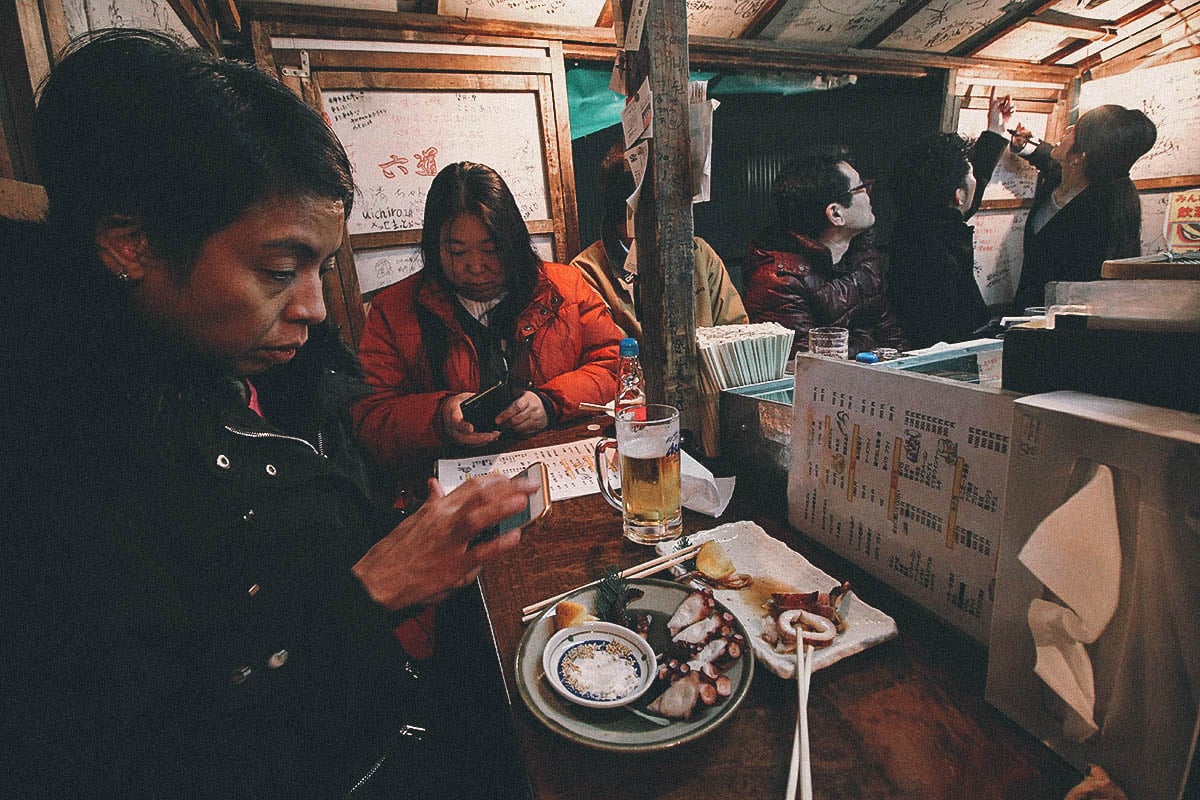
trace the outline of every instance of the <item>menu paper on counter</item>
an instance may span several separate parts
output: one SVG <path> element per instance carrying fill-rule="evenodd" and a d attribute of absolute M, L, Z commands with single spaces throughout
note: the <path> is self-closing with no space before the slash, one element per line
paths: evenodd
<path fill-rule="evenodd" d="M 551 500 L 556 501 L 598 493 L 599 489 L 595 467 L 594 450 L 600 436 L 565 444 L 497 454 L 483 455 L 454 459 L 440 459 L 437 463 L 437 477 L 444 490 L 448 492 L 465 482 L 468 477 L 498 474 L 513 477 L 531 464 L 540 461 L 547 466 Z"/>
<path fill-rule="evenodd" d="M 994 600 L 994 578 L 1003 519 L 1012 421 L 1013 396 L 967 384 L 900 371 L 802 355 L 795 360 L 796 367 L 788 491 L 789 520 L 794 527 L 846 557 L 981 642 L 987 642 Z"/>
<path fill-rule="evenodd" d="M 547 466 L 551 500 L 556 501 L 599 493 L 594 452 L 601 436 L 553 446 L 454 459 L 440 459 L 437 463 L 437 477 L 444 490 L 449 492 L 463 483 L 470 477 L 497 474 L 513 477 L 531 464 L 541 461 Z M 685 508 L 714 517 L 720 516 L 728 505 L 735 487 L 735 477 L 714 478 L 713 474 L 686 452 L 681 450 L 681 503 Z M 609 476 L 619 475 L 619 469 L 612 469 Z"/>

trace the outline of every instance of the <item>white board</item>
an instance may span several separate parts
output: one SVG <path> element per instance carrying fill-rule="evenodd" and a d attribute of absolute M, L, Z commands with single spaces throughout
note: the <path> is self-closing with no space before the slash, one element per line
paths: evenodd
<path fill-rule="evenodd" d="M 1145 0 L 1061 0 L 1052 7 L 1054 11 L 1074 16 L 1099 20 L 1116 21 L 1128 13 L 1146 5 Z"/>
<path fill-rule="evenodd" d="M 739 38 L 769 0 L 688 0 L 686 7 L 687 14 L 686 27 L 689 36 L 709 36 L 723 38 Z"/>
<path fill-rule="evenodd" d="M 356 186 L 355 206 L 348 224 L 351 235 L 421 229 L 426 196 L 433 177 L 446 165 L 465 160 L 489 165 L 501 175 L 513 193 L 525 219 L 548 219 L 550 204 L 537 97 L 533 92 L 489 91 L 338 90 L 324 92 L 324 106 L 332 126 L 346 148 L 352 164 Z"/>
<path fill-rule="evenodd" d="M 1065 27 L 1043 23 L 1033 20 L 1025 20 L 1022 24 L 1006 33 L 976 53 L 974 57 L 983 58 L 1018 60 L 1033 62 L 1039 62 L 1053 55 L 1063 48 L 1080 40 L 1095 41 L 1103 37 L 1103 32 Z"/>
<path fill-rule="evenodd" d="M 984 200 L 1030 199 L 1034 196 L 1038 174 L 1035 168 L 1005 147 L 988 184 L 982 188 Z M 958 133 L 969 138 L 978 137 L 987 125 L 987 111 L 983 109 L 963 109 L 959 113 Z M 1040 137 L 1045 137 L 1049 115 L 1039 114 L 1020 114 L 1013 117 L 1013 126 L 1019 123 Z"/>
<path fill-rule="evenodd" d="M 1166 248 L 1165 228 L 1168 202 L 1172 192 L 1140 192 L 1139 197 L 1142 211 L 1141 232 L 1141 248 L 1140 255 L 1151 255 L 1164 252 Z"/>
<path fill-rule="evenodd" d="M 1006 14 L 1014 4 L 1011 0 L 938 0 L 926 4 L 900 27 L 883 41 L 880 46 L 886 48 L 942 53 L 949 52 Z"/>
<path fill-rule="evenodd" d="M 832 48 L 853 47 L 904 5 L 905 0 L 791 0 L 774 17 L 764 30 L 762 38 L 783 42 L 800 41 L 807 47 Z"/>
<path fill-rule="evenodd" d="M 438 15 L 465 19 L 497 19 L 531 23 L 594 27 L 607 0 L 438 0 Z"/>
<path fill-rule="evenodd" d="M 108 28 L 141 28 L 170 34 L 192 46 L 198 45 L 197 41 L 167 0 L 62 0 L 69 35 L 73 38 L 90 31 Z"/>
<path fill-rule="evenodd" d="M 423 268 L 423 259 L 419 243 L 388 248 L 355 251 L 354 257 L 360 292 L 365 295 L 408 277 Z M 534 248 L 542 259 L 548 261 L 553 260 L 553 237 L 549 234 L 533 234 L 532 239 Z"/>
<path fill-rule="evenodd" d="M 1134 180 L 1164 178 L 1200 174 L 1200 77 L 1200 58 L 1133 71 L 1084 83 L 1080 89 L 1080 113 L 1103 104 L 1115 104 L 1143 111 L 1157 126 L 1158 134 L 1155 146 L 1132 167 L 1130 174 Z"/>
<path fill-rule="evenodd" d="M 977 212 L 969 222 L 974 228 L 975 276 L 987 305 L 1006 304 L 1012 300 L 1020 275 L 1023 258 L 1023 232 L 1028 213 L 1027 209 L 984 211 Z"/>

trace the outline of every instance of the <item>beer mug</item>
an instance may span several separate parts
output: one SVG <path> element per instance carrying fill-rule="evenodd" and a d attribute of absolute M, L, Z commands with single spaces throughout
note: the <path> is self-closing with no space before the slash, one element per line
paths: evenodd
<path fill-rule="evenodd" d="M 615 414 L 616 439 L 602 439 L 595 447 L 597 478 L 601 493 L 610 505 L 622 512 L 624 536 L 632 541 L 642 544 L 652 544 L 677 538 L 682 532 L 679 411 L 665 404 L 628 407 Z M 610 466 L 606 453 L 615 447 L 619 456 L 620 489 L 614 489 L 609 476 Z"/>

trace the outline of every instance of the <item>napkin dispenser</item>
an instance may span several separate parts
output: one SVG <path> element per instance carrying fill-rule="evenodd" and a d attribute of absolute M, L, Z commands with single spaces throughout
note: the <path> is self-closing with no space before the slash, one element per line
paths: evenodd
<path fill-rule="evenodd" d="M 1023 398 L 1014 403 L 1013 448 L 1008 477 L 1008 497 L 1021 499 L 1007 504 L 996 575 L 996 597 L 990 636 L 986 696 L 988 701 L 1081 770 L 1088 762 L 1102 765 L 1132 800 L 1190 797 L 1200 777 L 1195 759 L 1196 736 L 1200 733 L 1200 468 L 1200 416 L 1077 392 L 1055 392 Z"/>

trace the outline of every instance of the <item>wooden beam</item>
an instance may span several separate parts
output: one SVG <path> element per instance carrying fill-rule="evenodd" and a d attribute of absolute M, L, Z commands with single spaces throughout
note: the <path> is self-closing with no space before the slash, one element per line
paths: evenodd
<path fill-rule="evenodd" d="M 52 64 L 57 63 L 58 55 L 69 45 L 70 37 L 66 19 L 66 15 L 62 0 L 40 0 L 49 52 Z"/>
<path fill-rule="evenodd" d="M 909 0 L 865 37 L 857 43 L 856 47 L 860 49 L 872 48 L 878 45 L 897 30 L 932 0 Z"/>
<path fill-rule="evenodd" d="M 1196 12 L 1194 7 L 1186 10 L 1182 15 L 1176 12 L 1110 43 L 1105 47 L 1075 65 L 1082 75 L 1110 60 L 1104 57 L 1104 52 L 1110 48 L 1118 46 L 1132 38 L 1159 33 L 1171 27 L 1178 22 L 1177 15 L 1187 19 L 1189 14 Z M 1164 7 L 1168 3 L 1156 0 L 1137 9 L 1116 22 L 1117 28 L 1126 28 L 1146 16 Z M 1124 52 L 1110 59 L 1115 60 L 1124 57 Z"/>
<path fill-rule="evenodd" d="M 1088 46 L 1092 41 L 1085 39 L 1074 39 L 1072 42 L 1064 46 L 1050 55 L 1042 59 L 1039 63 L 1050 65 L 1055 64 L 1065 57 L 1074 53 Z"/>
<path fill-rule="evenodd" d="M 209 13 L 206 5 L 201 2 L 193 2 L 193 0 L 168 0 L 169 4 L 200 45 L 214 54 L 220 54 L 221 50 L 216 28 L 216 22 Z"/>
<path fill-rule="evenodd" d="M 977 33 L 967 39 L 952 50 L 955 55 L 962 56 L 972 56 L 1004 35 L 1020 20 L 1046 9 L 1058 0 L 1031 0 L 1031 2 L 1009 11 Z"/>
<path fill-rule="evenodd" d="M 756 39 L 783 8 L 787 4 L 787 0 L 768 0 L 755 16 L 739 38 L 752 40 Z"/>
<path fill-rule="evenodd" d="M 1070 29 L 1087 30 L 1097 32 L 1108 31 L 1113 25 L 1113 21 L 1075 16 L 1070 14 L 1052 10 L 1048 10 L 1037 15 L 1036 21 L 1043 22 L 1048 24 Z"/>
<path fill-rule="evenodd" d="M 688 37 L 688 52 L 692 68 L 731 68 L 753 70 L 837 71 L 864 74 L 921 77 L 931 68 L 989 67 L 1016 74 L 1059 76 L 1065 81 L 1079 75 L 1073 67 L 1025 65 L 1003 60 L 970 58 L 913 52 L 873 51 L 853 48 L 838 52 L 804 50 L 769 41 L 707 37 Z M 387 38 L 387 32 L 420 31 L 449 34 L 467 40 L 474 36 L 553 40 L 562 42 L 564 58 L 612 64 L 616 54 L 612 27 L 589 28 L 512 22 L 503 20 L 474 20 L 470 22 L 429 14 L 354 11 L 353 28 L 373 30 L 376 38 Z M 339 9 L 249 1 L 240 5 L 246 16 L 269 20 L 268 30 L 279 30 L 298 31 L 297 24 L 311 25 L 317 37 L 349 39 L 338 32 L 347 28 L 347 11 Z"/>
<path fill-rule="evenodd" d="M 1115 27 L 1121 27 L 1126 26 L 1162 7 L 1166 4 L 1166 0 L 1151 0 L 1151 1 L 1129 13 L 1114 22 Z"/>
<path fill-rule="evenodd" d="M 832 54 L 818 54 L 789 52 L 773 46 L 759 48 L 760 43 L 749 40 L 723 40 L 711 47 L 702 46 L 690 49 L 690 68 L 700 70 L 728 71 L 837 72 L 919 78 L 929 74 L 926 67 L 862 59 L 848 59 Z M 575 61 L 611 65 L 617 50 L 613 45 L 589 45 L 575 44 L 564 47 L 564 56 Z"/>
<path fill-rule="evenodd" d="M 694 253 L 688 105 L 688 44 L 685 0 L 657 0 L 649 4 L 641 49 L 628 52 L 628 92 L 634 92 L 647 79 L 652 93 L 653 138 L 649 139 L 649 158 L 635 219 L 643 339 L 641 350 L 649 401 L 668 404 L 680 409 L 681 427 L 700 433 L 700 416 L 694 310 Z M 628 12 L 632 0 L 625 0 L 624 9 Z"/>
<path fill-rule="evenodd" d="M 1143 60 L 1150 58 L 1160 49 L 1169 44 L 1164 38 L 1164 34 L 1177 26 L 1188 26 L 1200 17 L 1200 6 L 1195 6 L 1186 11 L 1160 21 L 1139 34 L 1153 33 L 1152 37 L 1141 44 L 1090 68 L 1087 72 L 1092 79 L 1119 74 L 1138 68 Z"/>
<path fill-rule="evenodd" d="M 223 28 L 226 34 L 240 33 L 243 28 L 241 16 L 235 0 L 212 0 L 219 34 Z"/>
<path fill-rule="evenodd" d="M 939 131 L 946 132 L 957 132 L 959 113 L 963 100 L 957 93 L 957 70 L 951 69 L 944 73 L 942 84 L 943 105 L 941 111 L 939 123 Z"/>
<path fill-rule="evenodd" d="M 576 197 L 572 139 L 566 80 L 565 65 L 560 43 L 552 42 L 550 60 L 553 67 L 549 80 L 553 84 L 549 96 L 554 99 L 553 118 L 557 140 L 557 162 L 547 165 L 551 172 L 549 179 L 560 183 L 562 189 L 564 231 L 553 239 L 557 245 L 561 243 L 563 252 L 556 257 L 564 263 L 581 251 L 578 207 Z"/>

